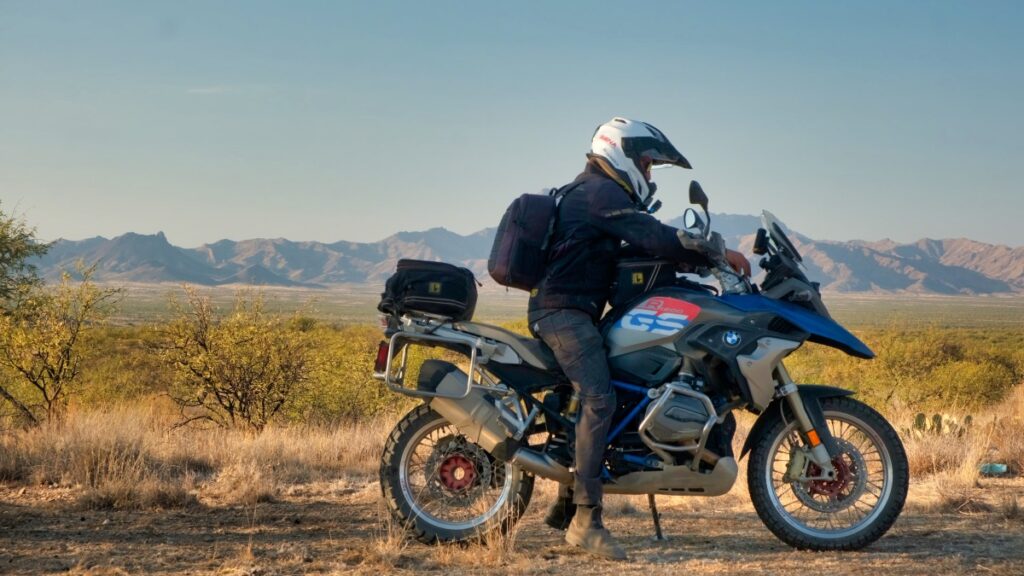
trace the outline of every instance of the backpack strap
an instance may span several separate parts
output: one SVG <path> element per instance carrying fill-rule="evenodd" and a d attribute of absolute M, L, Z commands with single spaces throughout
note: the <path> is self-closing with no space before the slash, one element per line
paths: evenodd
<path fill-rule="evenodd" d="M 581 181 L 577 181 L 556 189 L 552 189 L 549 193 L 554 198 L 555 204 L 555 209 L 552 217 L 549 221 L 547 231 L 541 249 L 545 252 L 549 249 L 551 240 L 554 236 L 555 229 L 560 215 L 560 208 L 562 200 L 572 191 L 576 189 L 584 183 Z"/>

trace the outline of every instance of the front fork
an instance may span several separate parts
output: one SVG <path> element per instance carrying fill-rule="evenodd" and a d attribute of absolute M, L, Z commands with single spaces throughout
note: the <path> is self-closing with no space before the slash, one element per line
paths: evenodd
<path fill-rule="evenodd" d="M 828 446 L 833 445 L 834 441 L 824 419 L 824 415 L 820 413 L 820 409 L 815 403 L 816 414 L 810 416 L 797 386 L 790 377 L 784 365 L 780 363 L 777 368 L 777 377 L 780 384 L 775 395 L 784 399 L 789 407 L 805 444 L 804 449 L 810 460 L 821 469 L 820 477 L 804 478 L 810 480 L 831 480 L 835 478 L 836 474 Z"/>

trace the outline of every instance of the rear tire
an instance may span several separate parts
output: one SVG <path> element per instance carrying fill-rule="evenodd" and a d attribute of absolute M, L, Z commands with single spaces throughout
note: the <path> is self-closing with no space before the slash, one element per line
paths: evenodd
<path fill-rule="evenodd" d="M 842 481 L 785 482 L 781 477 L 788 461 L 784 454 L 780 464 L 780 450 L 796 438 L 795 423 L 780 420 L 755 442 L 748 465 L 748 488 L 754 506 L 759 516 L 772 533 L 795 548 L 819 551 L 860 549 L 880 538 L 893 524 L 901 512 L 906 498 L 909 480 L 909 469 L 904 448 L 895 430 L 881 415 L 867 405 L 847 397 L 821 400 L 826 421 L 844 452 L 833 459 Z"/>
<path fill-rule="evenodd" d="M 403 417 L 389 436 L 382 455 L 379 477 L 385 503 L 394 521 L 421 542 L 461 542 L 479 538 L 495 531 L 505 532 L 522 516 L 531 498 L 534 478 L 515 465 L 497 460 L 477 445 L 465 440 L 440 414 L 421 404 Z"/>

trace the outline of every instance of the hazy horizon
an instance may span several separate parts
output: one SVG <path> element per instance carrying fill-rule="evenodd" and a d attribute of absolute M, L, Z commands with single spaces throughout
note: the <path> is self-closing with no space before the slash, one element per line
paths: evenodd
<path fill-rule="evenodd" d="M 144 232 L 136 230 L 128 230 L 110 235 L 98 234 L 76 238 L 60 237 L 39 239 L 45 242 L 62 241 L 79 242 L 96 238 L 113 239 L 129 234 L 136 234 L 146 236 L 164 235 L 170 244 L 185 248 L 194 248 L 215 244 L 222 241 L 239 242 L 254 240 L 285 240 L 296 243 L 313 242 L 328 244 L 347 242 L 366 244 L 378 243 L 398 234 L 428 232 L 439 229 L 465 237 L 471 236 L 497 227 L 497 222 L 469 232 L 460 232 L 445 226 L 435 226 L 418 230 L 395 230 L 372 240 L 354 240 L 347 238 L 339 238 L 331 240 L 321 240 L 297 237 L 276 236 L 224 237 L 202 241 L 195 244 L 188 244 L 177 241 L 163 230 Z M 819 238 L 807 236 L 816 241 L 837 242 L 872 242 L 893 241 L 903 244 L 909 244 L 923 240 L 952 240 L 964 238 L 981 242 L 981 240 L 964 236 L 929 237 L 925 236 L 907 241 L 897 241 L 890 237 L 868 238 L 857 237 L 849 238 Z M 726 217 L 747 217 L 760 219 L 759 215 L 749 214 L 715 213 L 711 211 L 713 229 L 715 218 Z M 664 223 L 682 216 L 682 214 L 670 215 L 659 212 L 657 215 Z M 985 243 L 989 244 L 1007 246 L 1011 248 L 1018 248 L 1024 245 Z M 757 230 L 752 227 L 748 234 L 754 234 Z M 803 231 L 793 228 L 795 232 L 806 235 Z M 791 226 L 783 220 L 785 227 Z"/>
<path fill-rule="evenodd" d="M 375 242 L 396 232 L 442 227 L 464 235 L 496 224 L 512 197 L 570 181 L 579 171 L 594 127 L 616 115 L 637 117 L 661 127 L 696 168 L 656 172 L 666 220 L 683 212 L 689 178 L 701 180 L 716 213 L 756 213 L 766 207 L 795 229 L 819 240 L 967 238 L 994 244 L 1024 246 L 1024 196 L 1017 166 L 1023 151 L 1024 5 L 1016 2 L 956 3 L 739 3 L 726 5 L 656 2 L 623 17 L 621 4 L 334 3 L 184 2 L 163 5 L 115 2 L 89 6 L 71 1 L 0 3 L 0 207 L 24 216 L 43 238 L 114 237 L 129 231 L 151 234 L 162 230 L 177 245 L 196 246 L 226 238 L 279 237 L 307 241 Z"/>

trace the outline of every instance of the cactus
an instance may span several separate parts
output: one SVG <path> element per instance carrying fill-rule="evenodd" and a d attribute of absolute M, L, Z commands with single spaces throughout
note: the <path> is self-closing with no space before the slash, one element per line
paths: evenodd
<path fill-rule="evenodd" d="M 972 416 L 968 415 L 960 419 L 953 415 L 936 413 L 930 416 L 923 413 L 917 413 L 911 429 L 904 431 L 916 437 L 922 437 L 926 435 L 950 435 L 962 437 L 973 424 Z"/>

